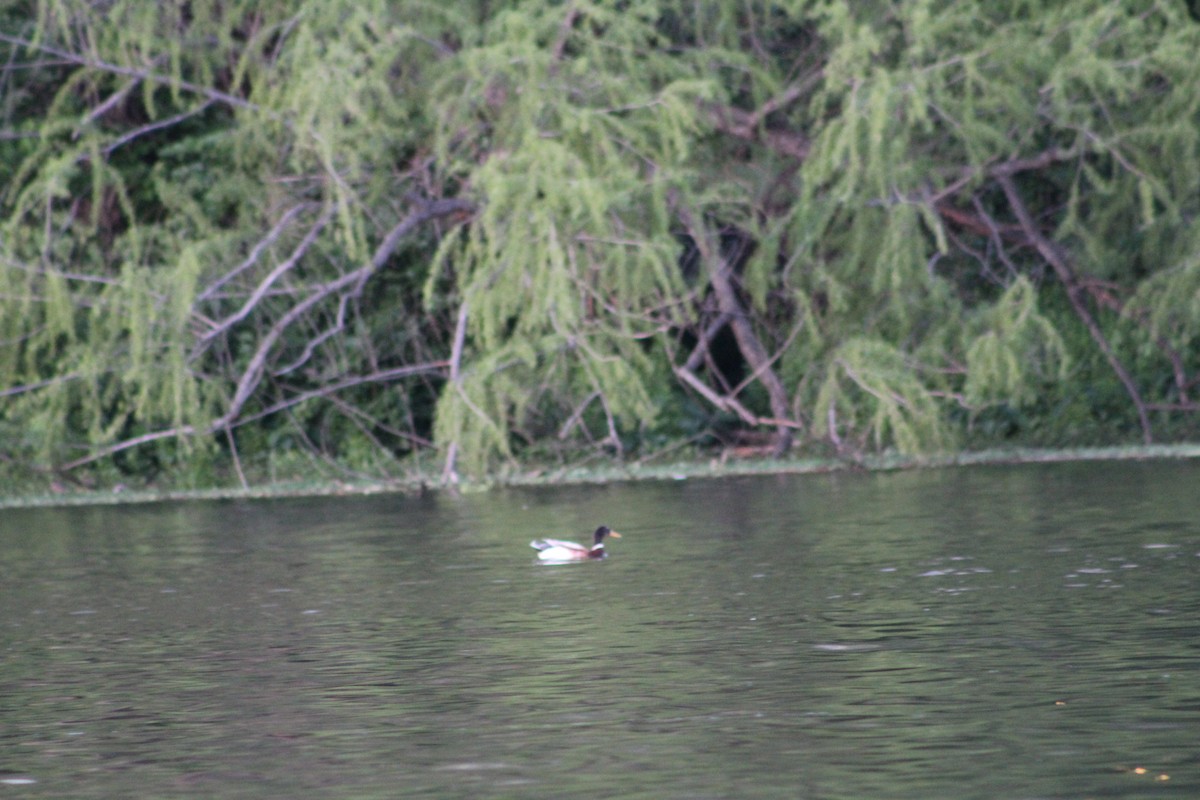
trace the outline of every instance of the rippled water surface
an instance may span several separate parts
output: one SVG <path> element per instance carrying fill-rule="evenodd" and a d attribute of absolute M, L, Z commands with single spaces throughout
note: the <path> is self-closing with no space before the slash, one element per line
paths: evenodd
<path fill-rule="evenodd" d="M 1200 798 L 1200 463 L 1176 462 L 1003 467 L 881 474 L 741 478 L 495 492 L 487 495 L 196 503 L 112 508 L 0 511 L 0 793 L 6 797 L 940 798 Z M 605 562 L 549 567 L 536 564 L 527 542 L 536 534 L 579 537 L 603 522 L 624 533 Z"/>

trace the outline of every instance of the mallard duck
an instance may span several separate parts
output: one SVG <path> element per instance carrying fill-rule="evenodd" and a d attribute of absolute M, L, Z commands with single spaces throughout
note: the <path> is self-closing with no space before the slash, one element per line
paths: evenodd
<path fill-rule="evenodd" d="M 606 536 L 621 538 L 620 534 L 605 526 L 600 526 L 594 531 L 592 547 L 588 547 L 577 543 L 549 538 L 534 540 L 530 543 L 531 547 L 538 551 L 538 558 L 543 561 L 554 562 L 561 562 L 604 558 L 606 554 L 603 541 Z"/>

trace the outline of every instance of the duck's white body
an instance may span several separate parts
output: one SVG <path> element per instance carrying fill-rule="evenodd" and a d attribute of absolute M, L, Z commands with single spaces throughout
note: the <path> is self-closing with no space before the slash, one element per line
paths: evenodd
<path fill-rule="evenodd" d="M 599 545 L 599 554 L 593 554 L 593 550 L 577 543 L 548 538 L 540 540 L 535 540 L 530 543 L 531 547 L 539 551 L 537 557 L 543 561 L 569 561 L 600 557 L 604 556 L 603 545 Z"/>
<path fill-rule="evenodd" d="M 606 554 L 603 542 L 604 537 L 608 534 L 620 539 L 620 534 L 616 533 L 604 526 L 596 530 L 594 537 L 594 543 L 590 548 L 586 546 L 573 542 L 549 538 L 532 540 L 530 546 L 538 551 L 538 559 L 544 562 L 565 562 L 604 558 Z"/>

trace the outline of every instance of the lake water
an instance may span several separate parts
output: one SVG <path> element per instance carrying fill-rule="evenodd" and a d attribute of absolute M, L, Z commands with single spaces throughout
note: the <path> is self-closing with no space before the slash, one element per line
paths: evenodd
<path fill-rule="evenodd" d="M 440 798 L 1196 798 L 1200 789 L 1200 462 L 1159 462 L 970 468 L 896 473 L 706 479 L 413 498 L 397 496 L 0 511 L 0 795 L 7 797 Z M 623 533 L 603 563 L 537 565 L 527 542 L 537 534 L 580 539 L 602 522 Z"/>

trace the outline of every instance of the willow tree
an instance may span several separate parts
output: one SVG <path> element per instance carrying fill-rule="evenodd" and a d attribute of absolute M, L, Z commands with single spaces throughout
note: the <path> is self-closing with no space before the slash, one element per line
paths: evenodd
<path fill-rule="evenodd" d="M 1098 356 L 1107 367 L 1102 379 L 1122 388 L 1136 429 L 1149 442 L 1152 409 L 1197 410 L 1188 393 L 1196 380 L 1194 290 L 1197 136 L 1197 26 L 1177 3 L 1122 5 L 1081 2 L 992 4 L 985 12 L 955 3 L 643 3 L 618 16 L 601 3 L 524 4 L 494 20 L 467 71 L 443 95 L 451 138 L 484 162 L 470 183 L 486 209 L 463 240 L 448 241 L 440 262 L 454 272 L 465 340 L 475 345 L 439 403 L 439 438 L 481 454 L 508 451 L 515 422 L 540 417 L 576 425 L 589 403 L 602 407 L 609 442 L 618 442 L 619 428 L 653 420 L 648 401 L 668 397 L 663 377 L 744 425 L 773 431 L 776 449 L 786 449 L 795 430 L 853 451 L 872 446 L 914 451 L 950 446 L 967 420 L 994 407 L 1033 408 L 1065 382 Z M 709 344 L 728 331 L 746 364 L 745 379 L 733 386 L 712 359 Z M 1134 376 L 1131 360 L 1149 358 L 1170 366 L 1172 381 L 1156 385 Z M 535 407 L 538 398 L 557 405 L 557 415 Z"/>
<path fill-rule="evenodd" d="M 911 3 L 879 25 L 845 14 L 831 14 L 826 29 L 839 40 L 814 100 L 826 119 L 803 171 L 800 197 L 788 222 L 797 260 L 810 266 L 806 286 L 835 298 L 833 316 L 870 317 L 878 325 L 871 350 L 840 334 L 824 362 L 815 419 L 832 436 L 838 417 L 900 433 L 894 422 L 927 398 L 949 396 L 972 410 L 991 404 L 1028 405 L 1074 361 L 1103 356 L 1111 383 L 1120 384 L 1143 440 L 1150 442 L 1152 409 L 1197 410 L 1188 397 L 1200 366 L 1189 347 L 1198 318 L 1184 310 L 1192 300 L 1148 288 L 1194 281 L 1197 232 L 1189 222 L 1197 212 L 1197 61 L 1187 56 L 1200 40 L 1200 29 L 1179 3 L 996 4 L 984 10 L 947 3 Z M 1146 351 L 1172 370 L 1173 380 L 1156 385 L 1134 375 L 1130 363 Z M 900 360 L 911 365 L 897 381 L 860 380 L 877 362 L 885 373 Z M 876 397 L 865 405 L 848 402 L 846 388 Z"/>
<path fill-rule="evenodd" d="M 1197 309 L 1197 25 L 1177 2 L 1001 2 L 978 8 L 950 2 L 687 2 L 683 0 L 454 2 L 95 3 L 49 0 L 0 10 L 2 58 L 0 369 L 8 403 L 0 412 L 7 459 L 67 472 L 84 464 L 138 471 L 178 464 L 267 468 L 294 451 L 374 474 L 395 472 L 397 456 L 436 457 L 446 478 L 557 449 L 619 451 L 682 435 L 688 413 L 764 434 L 779 453 L 797 441 L 913 452 L 952 446 L 970 422 L 996 408 L 1038 410 L 1082 378 L 1114 387 L 1126 398 L 1117 415 L 1148 441 L 1158 414 L 1195 412 Z"/>
<path fill-rule="evenodd" d="M 239 455 L 301 450 L 337 457 L 352 468 L 387 469 L 378 462 L 429 444 L 420 424 L 445 364 L 439 321 L 419 313 L 420 289 L 433 239 L 472 207 L 467 200 L 441 194 L 451 181 L 431 158 L 432 119 L 423 66 L 449 52 L 440 35 L 464 26 L 451 7 L 394 18 L 385 3 L 90 3 L 41 2 L 28 18 L 10 11 L 0 40 L 8 47 L 4 192 L 2 364 L 9 400 L 2 417 L 9 456 L 66 473 L 81 465 L 125 457 L 122 469 L 139 472 L 190 464 L 196 481 L 210 481 L 213 446 L 221 446 L 240 472 Z"/>
<path fill-rule="evenodd" d="M 1195 63 L 1184 56 L 1197 42 L 1197 27 L 1176 4 L 1154 3 L 1117 7 L 1096 3 L 990 6 L 985 14 L 953 4 L 910 3 L 890 17 L 830 13 L 821 31 L 835 46 L 824 65 L 823 83 L 811 100 L 826 124 L 806 120 L 818 133 L 800 174 L 799 201 L 789 209 L 790 256 L 801 296 L 821 299 L 814 335 L 783 356 L 798 380 L 812 380 L 813 393 L 802 393 L 818 431 L 835 438 L 840 428 L 909 447 L 936 442 L 944 435 L 946 415 L 930 413 L 947 399 L 975 414 L 995 404 L 1032 406 L 1069 374 L 1070 365 L 1102 358 L 1108 374 L 1082 373 L 1119 386 L 1140 436 L 1150 441 L 1152 409 L 1196 410 L 1187 396 L 1198 366 L 1186 344 L 1184 296 L 1147 295 L 1141 287 L 1147 272 L 1163 271 L 1186 283 L 1198 242 L 1188 220 L 1195 214 L 1196 126 Z M 1135 378 L 1132 362 L 1145 359 L 1170 368 L 1171 381 L 1156 382 L 1151 367 Z M 1181 325 L 1179 343 L 1168 342 L 1150 304 Z M 870 320 L 862 338 L 848 335 L 857 321 Z"/>

